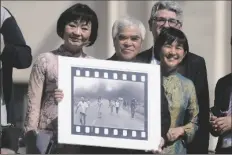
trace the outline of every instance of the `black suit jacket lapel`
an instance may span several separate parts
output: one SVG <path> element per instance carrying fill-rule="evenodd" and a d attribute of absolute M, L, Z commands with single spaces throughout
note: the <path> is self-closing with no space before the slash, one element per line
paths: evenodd
<path fill-rule="evenodd" d="M 144 51 L 143 51 L 136 56 L 136 61 L 139 62 L 146 63 L 150 63 L 152 59 L 152 48 L 149 49 Z"/>
<path fill-rule="evenodd" d="M 111 57 L 106 60 L 113 60 L 117 61 L 118 59 L 116 55 L 116 53 Z"/>
<path fill-rule="evenodd" d="M 181 67 L 183 68 L 183 72 L 182 75 L 189 79 L 194 79 L 194 74 L 193 74 L 195 70 L 194 66 L 189 65 L 192 64 L 190 62 L 192 61 L 188 54 L 187 54 L 185 59 L 183 61 L 180 66 Z"/>

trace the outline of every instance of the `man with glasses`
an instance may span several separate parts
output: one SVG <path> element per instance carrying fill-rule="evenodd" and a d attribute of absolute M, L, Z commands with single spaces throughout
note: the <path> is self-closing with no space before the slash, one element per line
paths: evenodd
<path fill-rule="evenodd" d="M 189 52 L 185 57 L 182 63 L 178 69 L 179 73 L 188 78 L 192 80 L 195 86 L 198 99 L 199 109 L 199 129 L 196 133 L 195 137 L 192 143 L 188 145 L 187 153 L 199 153 L 206 154 L 208 153 L 209 137 L 209 122 L 208 124 L 209 116 L 209 96 L 207 76 L 207 72 L 204 58 L 197 55 Z M 152 9 L 150 18 L 148 22 L 149 28 L 153 35 L 154 43 L 162 28 L 167 27 L 173 27 L 178 29 L 182 29 L 182 18 L 183 12 L 179 5 L 177 1 L 160 1 L 155 3 Z M 137 55 L 136 60 L 140 62 L 150 63 L 155 64 L 160 64 L 159 52 L 154 52 L 154 46 L 149 49 L 144 51 Z"/>

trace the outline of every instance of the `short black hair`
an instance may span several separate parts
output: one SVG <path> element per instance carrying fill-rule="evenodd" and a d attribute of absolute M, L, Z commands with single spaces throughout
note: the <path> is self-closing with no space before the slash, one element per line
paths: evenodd
<path fill-rule="evenodd" d="M 176 41 L 178 45 L 183 45 L 184 50 L 186 54 L 189 52 L 189 46 L 187 38 L 184 33 L 180 30 L 172 27 L 167 27 L 169 28 L 163 27 L 165 28 L 162 28 L 161 32 L 158 36 L 155 42 L 154 49 L 155 54 L 154 52 L 156 58 L 160 58 L 160 53 L 162 46 L 166 44 L 170 44 L 170 45 L 175 41 Z"/>
<path fill-rule="evenodd" d="M 67 24 L 71 22 L 76 20 L 80 20 L 82 22 L 87 22 L 87 23 L 91 22 L 91 34 L 89 39 L 90 43 L 87 45 L 90 46 L 96 41 L 98 33 L 98 19 L 96 13 L 88 6 L 84 4 L 78 3 L 65 10 L 62 14 L 61 14 L 57 22 L 57 33 L 63 40 L 64 29 Z"/>

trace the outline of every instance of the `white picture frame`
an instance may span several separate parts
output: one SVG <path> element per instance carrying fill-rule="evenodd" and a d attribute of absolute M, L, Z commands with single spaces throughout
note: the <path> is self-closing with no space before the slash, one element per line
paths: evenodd
<path fill-rule="evenodd" d="M 58 75 L 58 87 L 64 91 L 64 97 L 58 106 L 58 142 L 64 144 L 83 145 L 107 147 L 141 150 L 157 150 L 161 139 L 161 123 L 160 90 L 161 86 L 160 77 L 160 66 L 148 64 L 128 62 L 123 62 L 106 60 L 75 58 L 59 56 L 58 59 L 59 64 Z M 120 113 L 112 112 L 112 105 L 116 108 L 116 101 L 122 101 L 118 97 L 116 93 L 122 94 L 119 97 L 123 96 L 123 103 L 120 102 Z M 81 110 L 85 102 L 87 103 L 87 111 L 84 115 Z M 136 109 L 135 107 L 130 99 L 130 98 L 136 98 Z M 83 95 L 85 99 L 82 103 L 80 101 Z M 98 103 L 97 96 L 101 98 Z M 132 116 L 135 110 L 135 117 Z M 113 98 L 112 104 L 110 98 Z M 109 98 L 109 103 L 106 102 Z M 108 104 L 109 106 L 107 111 Z"/>

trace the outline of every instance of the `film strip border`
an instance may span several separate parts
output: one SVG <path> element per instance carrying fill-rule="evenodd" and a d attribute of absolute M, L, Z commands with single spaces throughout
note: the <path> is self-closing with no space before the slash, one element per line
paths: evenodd
<path fill-rule="evenodd" d="M 87 68 L 72 67 L 72 76 L 84 77 L 88 77 L 101 78 L 107 79 L 122 80 L 127 81 L 142 82 L 146 82 L 147 80 L 147 73 L 131 72 L 120 71 L 112 70 L 99 69 Z"/>
<path fill-rule="evenodd" d="M 83 126 L 73 125 L 72 132 L 74 134 L 80 135 L 97 136 L 106 137 L 119 138 L 132 139 L 143 140 L 147 140 L 147 133 L 144 131 L 133 130 L 125 129 L 119 129 L 103 127 L 97 127 L 87 126 Z"/>
<path fill-rule="evenodd" d="M 145 106 L 145 111 L 146 111 L 144 123 L 144 131 L 136 130 L 125 129 L 109 128 L 100 127 L 88 126 L 84 126 L 72 125 L 72 134 L 81 135 L 94 136 L 107 137 L 120 138 L 129 139 L 146 140 L 148 139 L 147 134 L 148 129 L 147 128 L 147 121 L 148 123 L 147 116 L 147 106 Z M 76 76 L 77 77 L 87 77 L 98 78 L 107 79 L 120 80 L 138 82 L 143 82 L 145 87 L 146 92 L 147 82 L 147 73 L 134 72 L 124 71 L 113 70 L 99 69 L 83 67 L 73 67 L 71 68 L 72 72 L 72 77 Z M 145 97 L 146 95 L 147 97 L 147 93 L 145 92 Z M 145 98 L 146 101 L 146 97 Z"/>

